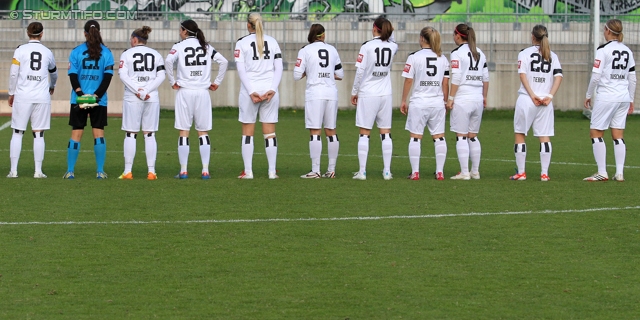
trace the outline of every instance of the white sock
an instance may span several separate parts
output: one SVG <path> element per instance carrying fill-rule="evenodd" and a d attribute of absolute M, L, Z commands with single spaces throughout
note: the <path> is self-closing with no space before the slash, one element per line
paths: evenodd
<path fill-rule="evenodd" d="M 124 141 L 124 172 L 127 173 L 132 171 L 132 167 L 134 160 L 136 152 L 136 142 L 137 134 L 133 133 L 126 133 Z"/>
<path fill-rule="evenodd" d="M 179 137 L 178 150 L 179 161 L 181 168 L 180 172 L 187 172 L 187 167 L 189 155 L 189 138 L 187 137 Z"/>
<path fill-rule="evenodd" d="M 312 167 L 311 171 L 316 172 L 320 172 L 320 160 L 322 149 L 322 143 L 320 135 L 311 135 L 309 145 L 310 155 L 312 166 Z"/>
<path fill-rule="evenodd" d="M 42 173 L 42 165 L 44 158 L 45 149 L 44 132 L 43 131 L 39 132 L 34 132 L 34 140 L 33 145 L 34 157 L 35 169 L 35 173 Z"/>
<path fill-rule="evenodd" d="M 252 173 L 252 161 L 254 150 L 253 136 L 247 136 L 243 135 L 242 138 L 241 151 L 244 164 L 244 173 Z"/>
<path fill-rule="evenodd" d="M 475 173 L 479 173 L 479 169 L 481 154 L 481 146 L 477 136 L 473 138 L 468 139 L 469 148 L 469 152 L 471 160 L 471 172 Z"/>
<path fill-rule="evenodd" d="M 202 171 L 203 173 L 207 172 L 208 173 L 209 172 L 209 168 L 208 168 L 210 160 L 211 148 L 209 136 L 205 134 L 206 135 L 203 135 L 199 136 L 199 142 L 200 146 L 199 149 L 203 168 Z"/>
<path fill-rule="evenodd" d="M 11 168 L 11 172 L 17 172 L 18 164 L 20 156 L 22 145 L 22 139 L 25 131 L 18 130 L 14 130 L 10 144 L 10 152 Z"/>
<path fill-rule="evenodd" d="M 367 135 L 363 135 L 361 134 L 359 139 L 358 142 L 358 152 L 359 168 L 359 172 L 361 173 L 365 173 L 366 171 L 366 167 L 369 148 L 369 138 L 371 138 Z"/>
<path fill-rule="evenodd" d="M 442 138 L 435 139 L 434 142 L 435 151 L 436 165 L 436 172 L 443 172 L 445 162 L 447 153 L 447 146 L 446 141 L 444 137 L 440 137 Z"/>
<path fill-rule="evenodd" d="M 607 175 L 606 166 L 606 146 L 604 142 L 603 138 L 592 138 L 592 144 L 594 157 L 598 168 L 598 173 L 602 175 Z"/>
<path fill-rule="evenodd" d="M 339 136 L 336 135 L 332 136 L 328 136 L 327 138 L 328 160 L 328 169 L 327 171 L 331 172 L 335 172 L 335 169 L 338 155 L 339 151 L 339 142 L 338 137 Z"/>
<path fill-rule="evenodd" d="M 626 156 L 626 145 L 624 141 L 624 139 L 616 139 L 612 142 L 614 142 L 614 152 L 616 167 L 616 175 L 621 174 L 619 175 L 623 174 L 624 165 Z"/>
<path fill-rule="evenodd" d="M 520 144 L 515 144 L 514 146 L 515 160 L 516 158 L 517 173 L 519 174 L 526 173 L 525 168 L 526 156 L 527 152 L 526 150 L 526 146 L 525 142 Z"/>
<path fill-rule="evenodd" d="M 276 173 L 277 148 L 277 139 L 278 138 L 275 137 L 271 138 L 265 139 L 265 152 L 267 156 L 268 164 L 268 172 L 271 173 Z"/>
<path fill-rule="evenodd" d="M 552 146 L 551 142 L 545 142 L 540 144 L 540 150 L 541 172 L 541 174 L 547 174 L 548 176 L 548 169 L 550 164 L 552 152 Z"/>
<path fill-rule="evenodd" d="M 460 173 L 466 175 L 470 174 L 468 169 L 469 163 L 469 145 L 466 137 L 457 137 L 456 145 L 456 149 L 460 166 Z"/>
<path fill-rule="evenodd" d="M 155 133 L 151 132 L 152 133 L 145 134 L 145 150 L 148 168 L 148 172 L 155 173 L 155 165 L 157 153 L 157 144 L 155 136 Z"/>
<path fill-rule="evenodd" d="M 419 172 L 420 159 L 421 151 L 421 139 L 415 138 L 410 138 L 408 149 L 409 156 L 411 168 L 411 173 Z"/>
<path fill-rule="evenodd" d="M 383 160 L 383 172 L 390 172 L 390 166 L 392 157 L 393 145 L 391 136 L 390 132 L 386 134 L 381 134 L 381 140 Z"/>

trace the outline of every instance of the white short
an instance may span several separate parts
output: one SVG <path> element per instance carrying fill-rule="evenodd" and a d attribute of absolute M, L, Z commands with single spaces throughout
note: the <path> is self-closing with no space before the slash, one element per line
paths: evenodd
<path fill-rule="evenodd" d="M 356 127 L 367 129 L 371 130 L 375 121 L 379 129 L 391 129 L 392 119 L 392 95 L 386 95 L 388 96 L 368 97 L 360 97 L 358 98 L 356 114 Z"/>
<path fill-rule="evenodd" d="M 455 100 L 451 111 L 450 122 L 450 131 L 462 134 L 474 133 L 478 134 L 482 118 L 482 114 L 484 109 L 482 99 L 474 100 L 459 100 Z"/>
<path fill-rule="evenodd" d="M 334 100 L 312 100 L 305 102 L 305 124 L 307 129 L 320 129 L 324 128 L 329 129 L 336 129 L 336 123 L 338 107 L 338 101 Z"/>
<path fill-rule="evenodd" d="M 51 103 L 22 103 L 14 99 L 12 110 L 11 128 L 22 131 L 26 131 L 29 120 L 31 120 L 31 126 L 32 130 L 50 130 L 51 107 Z"/>
<path fill-rule="evenodd" d="M 554 136 L 554 111 L 552 103 L 547 106 L 535 106 L 529 95 L 519 95 L 516 102 L 514 118 L 514 132 L 523 134 L 526 136 L 530 128 L 533 126 L 533 132 L 535 137 L 549 137 Z"/>
<path fill-rule="evenodd" d="M 265 123 L 278 123 L 279 96 L 279 92 L 276 92 L 270 101 L 262 101 L 254 104 L 249 95 L 241 92 L 239 96 L 239 122 L 244 123 L 255 123 L 259 113 L 260 122 Z M 256 92 L 261 95 L 267 92 L 267 91 Z"/>
<path fill-rule="evenodd" d="M 122 130 L 128 132 L 137 132 L 141 130 L 144 132 L 154 132 L 158 131 L 160 107 L 159 102 L 151 102 L 139 100 L 135 101 L 131 101 L 123 100 L 122 126 Z"/>
<path fill-rule="evenodd" d="M 609 102 L 596 99 L 593 103 L 592 108 L 592 112 L 590 124 L 590 129 L 603 130 L 607 130 L 608 128 L 621 129 L 625 129 L 627 114 L 630 107 L 630 102 Z"/>
<path fill-rule="evenodd" d="M 441 134 L 443 134 L 445 130 L 445 117 L 446 111 L 443 104 L 442 108 L 422 108 L 414 107 L 410 105 L 407 116 L 407 121 L 405 127 L 406 130 L 413 134 L 419 135 L 423 135 L 425 126 L 427 126 L 431 136 Z"/>
<path fill-rule="evenodd" d="M 174 127 L 179 130 L 189 131 L 194 121 L 195 123 L 195 129 L 198 131 L 210 131 L 212 128 L 212 109 L 210 96 L 208 90 L 204 89 L 200 89 L 194 90 L 190 89 L 180 88 L 176 94 L 175 103 L 175 123 Z"/>

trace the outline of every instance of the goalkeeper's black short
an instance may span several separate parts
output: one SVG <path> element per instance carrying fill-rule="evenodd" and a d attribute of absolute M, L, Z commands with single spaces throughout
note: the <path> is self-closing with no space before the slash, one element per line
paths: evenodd
<path fill-rule="evenodd" d="M 87 117 L 89 117 L 91 121 L 91 126 L 94 128 L 102 128 L 107 126 L 107 106 L 100 106 L 89 108 L 84 109 L 80 108 L 78 104 L 71 104 L 70 110 L 69 125 L 75 128 L 84 128 L 87 123 Z"/>

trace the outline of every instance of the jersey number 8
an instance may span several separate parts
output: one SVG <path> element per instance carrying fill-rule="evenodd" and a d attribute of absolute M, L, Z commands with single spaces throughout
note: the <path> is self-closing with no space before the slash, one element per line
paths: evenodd
<path fill-rule="evenodd" d="M 40 52 L 34 52 L 31 52 L 30 59 L 30 66 L 31 70 L 36 71 L 40 70 L 41 68 L 41 66 L 42 56 Z"/>

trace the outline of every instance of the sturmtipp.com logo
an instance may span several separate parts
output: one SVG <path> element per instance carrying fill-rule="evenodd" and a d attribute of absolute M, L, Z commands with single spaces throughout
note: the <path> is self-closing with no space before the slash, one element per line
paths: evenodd
<path fill-rule="evenodd" d="M 14 10 L 9 13 L 9 18 L 13 20 L 21 19 L 30 20 L 34 19 L 37 20 L 87 20 L 91 19 L 98 20 L 137 20 L 137 11 L 96 11 L 74 10 L 63 11 L 53 10 L 44 11 L 34 10 Z"/>

